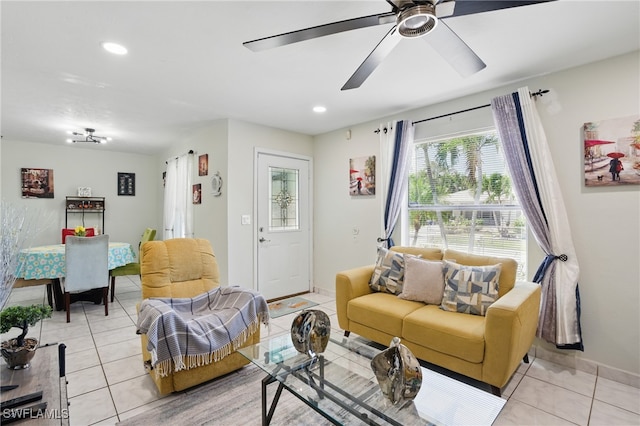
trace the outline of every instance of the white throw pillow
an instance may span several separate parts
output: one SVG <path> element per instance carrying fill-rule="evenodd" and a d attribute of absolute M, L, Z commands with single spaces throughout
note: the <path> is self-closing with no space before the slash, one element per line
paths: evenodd
<path fill-rule="evenodd" d="M 405 270 L 403 288 L 402 292 L 398 297 L 402 299 L 422 302 L 428 304 L 441 304 L 444 291 L 444 284 L 443 265 L 441 261 L 431 261 L 415 257 L 405 256 L 404 260 L 405 264 Z"/>

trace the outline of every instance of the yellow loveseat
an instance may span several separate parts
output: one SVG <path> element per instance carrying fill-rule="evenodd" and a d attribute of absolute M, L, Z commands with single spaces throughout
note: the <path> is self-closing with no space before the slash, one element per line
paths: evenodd
<path fill-rule="evenodd" d="M 513 259 L 474 255 L 457 251 L 396 246 L 390 250 L 417 255 L 428 260 L 450 260 L 462 265 L 479 266 L 501 264 L 498 298 L 487 310 L 485 316 L 441 310 L 439 305 L 428 305 L 421 302 L 401 299 L 394 294 L 373 291 L 368 285 L 374 270 L 374 264 L 341 272 L 336 275 L 336 300 L 338 321 L 346 336 L 352 332 L 378 343 L 388 346 L 393 336 L 398 336 L 417 358 L 489 384 L 493 393 L 499 395 L 523 359 L 527 360 L 526 356 L 535 336 L 538 319 L 541 293 L 539 285 L 529 282 L 516 282 L 517 263 Z"/>
<path fill-rule="evenodd" d="M 140 263 L 142 298 L 158 297 L 167 298 L 186 298 L 193 297 L 219 287 L 219 271 L 216 259 L 210 244 L 206 239 L 179 238 L 162 241 L 150 241 L 142 245 L 140 255 Z M 154 370 L 148 370 L 161 395 L 183 390 L 236 370 L 249 363 L 248 359 L 236 351 L 219 360 L 194 368 L 171 373 L 165 377 L 157 377 Z M 143 333 L 141 337 L 143 361 L 147 366 L 151 366 L 151 355 L 147 349 L 147 336 Z M 260 327 L 250 336 L 242 347 L 260 343 Z"/>

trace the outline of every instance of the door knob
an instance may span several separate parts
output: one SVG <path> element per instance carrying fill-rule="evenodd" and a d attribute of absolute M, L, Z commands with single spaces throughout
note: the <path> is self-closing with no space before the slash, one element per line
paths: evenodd
<path fill-rule="evenodd" d="M 259 240 L 259 242 L 270 242 L 270 240 L 268 240 L 263 237 L 262 236 Z"/>

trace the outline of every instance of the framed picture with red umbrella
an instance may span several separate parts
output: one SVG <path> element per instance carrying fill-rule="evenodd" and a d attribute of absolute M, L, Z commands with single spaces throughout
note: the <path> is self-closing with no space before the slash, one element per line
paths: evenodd
<path fill-rule="evenodd" d="M 635 185 L 640 184 L 640 115 L 631 116 L 594 122 L 586 122 L 583 126 L 584 160 L 584 178 L 585 186 L 599 186 L 616 187 L 626 185 Z"/>
<path fill-rule="evenodd" d="M 349 175 L 349 195 L 354 196 L 371 196 L 375 195 L 375 176 L 376 158 L 374 155 L 368 156 L 352 158 L 349 161 L 350 170 Z"/>

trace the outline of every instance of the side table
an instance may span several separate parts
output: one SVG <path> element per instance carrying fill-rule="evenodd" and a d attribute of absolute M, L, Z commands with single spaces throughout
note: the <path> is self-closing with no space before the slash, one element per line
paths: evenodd
<path fill-rule="evenodd" d="M 52 344 L 38 348 L 29 368 L 20 370 L 9 370 L 3 361 L 0 366 L 0 377 L 2 386 L 13 386 L 17 384 L 17 388 L 2 392 L 1 398 L 3 406 L 11 400 L 29 395 L 42 393 L 41 399 L 11 408 L 2 408 L 2 423 L 9 423 L 7 416 L 20 412 L 23 414 L 19 424 L 32 425 L 69 425 L 69 417 L 66 376 L 64 365 L 64 345 Z M 24 409 L 39 403 L 46 403 L 46 409 L 39 411 L 34 410 L 30 412 Z"/>

